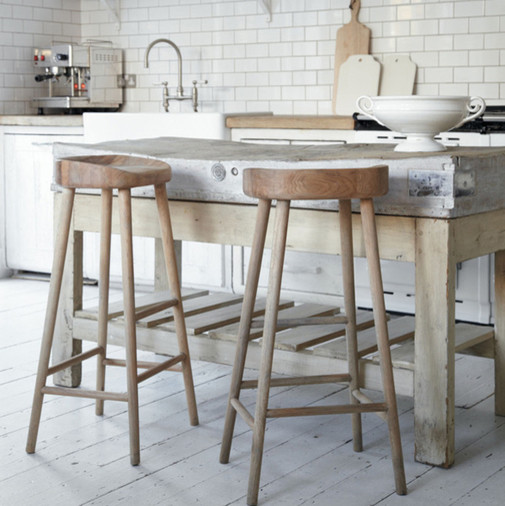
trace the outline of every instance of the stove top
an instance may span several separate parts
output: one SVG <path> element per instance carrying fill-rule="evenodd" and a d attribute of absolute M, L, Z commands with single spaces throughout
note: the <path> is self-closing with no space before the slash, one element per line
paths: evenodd
<path fill-rule="evenodd" d="M 505 105 L 498 105 L 496 106 L 487 106 L 483 115 L 453 130 L 457 132 L 477 132 L 482 134 L 499 133 L 505 133 Z M 355 130 L 385 131 L 389 131 L 388 128 L 365 116 L 359 113 L 354 113 L 353 117 L 355 121 Z"/>

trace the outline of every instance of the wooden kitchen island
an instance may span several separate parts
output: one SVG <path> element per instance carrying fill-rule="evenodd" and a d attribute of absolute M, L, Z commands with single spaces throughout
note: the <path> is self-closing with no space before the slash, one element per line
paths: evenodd
<path fill-rule="evenodd" d="M 442 153 L 396 153 L 390 145 L 306 146 L 250 146 L 237 143 L 170 138 L 113 142 L 92 145 L 76 144 L 55 144 L 55 158 L 95 153 L 127 153 L 161 158 L 173 166 L 173 179 L 168 189 L 175 239 L 250 246 L 256 209 L 241 192 L 241 170 L 246 167 L 353 167 L 387 163 L 390 167 L 390 193 L 376 202 L 380 258 L 415 262 L 416 282 L 415 307 L 415 344 L 407 342 L 392 351 L 398 394 L 414 395 L 415 417 L 416 460 L 448 468 L 454 461 L 454 391 L 456 350 L 471 350 L 495 359 L 495 413 L 505 416 L 505 181 L 501 174 L 505 167 L 505 148 L 455 148 Z M 76 198 L 67 267 L 67 282 L 55 351 L 56 361 L 79 351 L 82 340 L 94 340 L 95 326 L 93 311 L 82 307 L 82 239 L 84 231 L 99 231 L 98 195 L 78 194 Z M 457 263 L 495 252 L 495 316 L 494 339 L 492 329 L 463 326 L 462 333 L 467 337 L 458 338 L 455 323 L 455 284 Z M 297 208 L 292 210 L 288 242 L 290 250 L 339 254 L 338 227 L 334 202 L 315 208 Z M 190 327 L 191 358 L 231 363 L 234 354 L 233 325 L 237 320 L 222 318 L 220 329 L 194 321 Z M 280 372 L 333 373 L 345 366 L 342 356 L 305 347 L 297 351 L 286 346 L 276 354 Z M 134 235 L 160 238 L 153 195 L 141 191 L 134 199 Z M 154 325 L 138 323 L 139 347 L 163 353 L 174 352 L 169 322 Z M 372 353 L 362 358 L 363 384 L 368 388 L 379 389 L 378 367 Z M 121 310 L 111 316 L 110 331 L 115 342 L 122 342 Z M 364 256 L 359 214 L 354 214 L 355 255 Z M 76 387 L 80 382 L 79 370 L 60 373 L 55 381 Z M 253 368 L 258 361 L 259 345 L 252 341 L 248 365 Z M 156 270 L 156 291 L 164 288 L 163 272 Z M 188 306 L 198 293 L 188 293 Z M 414 360 L 406 360 L 409 353 L 416 355 Z"/>

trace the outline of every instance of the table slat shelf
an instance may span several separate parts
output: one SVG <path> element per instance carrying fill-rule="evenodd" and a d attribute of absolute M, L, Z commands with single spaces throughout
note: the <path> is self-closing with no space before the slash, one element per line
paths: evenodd
<path fill-rule="evenodd" d="M 210 360 L 231 364 L 233 359 L 241 309 L 242 296 L 223 292 L 211 293 L 205 290 L 184 289 L 186 319 L 192 359 Z M 274 362 L 279 362 L 275 372 L 289 374 L 304 374 L 317 369 L 323 374 L 344 371 L 346 366 L 345 324 L 340 324 L 326 325 L 310 325 L 279 330 L 276 346 L 278 351 Z M 414 348 L 414 334 L 415 320 L 413 316 L 393 316 L 388 323 L 389 335 L 398 393 L 413 396 Z M 372 311 L 357 310 L 359 356 L 363 371 L 363 384 L 372 389 L 381 390 Z M 175 346 L 174 327 L 169 309 L 143 319 L 137 323 L 139 348 L 170 354 Z M 493 327 L 466 323 L 456 323 L 456 352 L 489 356 L 494 334 Z M 333 315 L 339 313 L 340 307 L 314 303 L 297 303 L 291 300 L 285 300 L 280 303 L 279 318 L 283 319 Z M 96 307 L 76 311 L 75 326 L 76 333 L 84 340 L 94 340 L 94 328 L 97 317 Z M 122 302 L 117 302 L 112 308 L 110 327 L 114 344 L 121 344 L 122 321 Z M 247 366 L 255 368 L 259 357 L 262 329 L 254 327 L 251 331 L 250 353 Z M 137 297 L 138 307 L 146 308 L 154 302 L 159 303 L 166 294 L 153 293 Z M 261 318 L 265 309 L 265 299 L 258 298 L 255 309 L 255 318 Z"/>

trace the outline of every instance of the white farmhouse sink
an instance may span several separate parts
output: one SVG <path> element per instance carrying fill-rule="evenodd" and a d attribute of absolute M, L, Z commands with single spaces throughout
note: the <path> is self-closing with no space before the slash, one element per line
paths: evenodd
<path fill-rule="evenodd" d="M 166 136 L 230 140 L 230 130 L 224 126 L 227 114 L 218 112 L 200 113 L 97 113 L 83 113 L 84 135 L 85 142 L 92 143 L 114 140 L 119 140 L 162 137 Z"/>

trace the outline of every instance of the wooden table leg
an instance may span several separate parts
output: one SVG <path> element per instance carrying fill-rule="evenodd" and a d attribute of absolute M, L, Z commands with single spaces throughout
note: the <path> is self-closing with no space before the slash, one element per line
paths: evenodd
<path fill-rule="evenodd" d="M 504 309 L 505 305 L 505 250 L 495 252 L 495 312 L 494 310 L 495 321 L 495 413 L 501 416 L 505 416 L 505 313 Z"/>
<path fill-rule="evenodd" d="M 83 232 L 74 230 L 72 222 L 66 256 L 65 269 L 61 293 L 58 317 L 57 318 L 52 353 L 52 363 L 58 363 L 82 352 L 82 341 L 73 337 L 73 316 L 75 311 L 82 308 L 83 253 Z M 78 364 L 53 375 L 54 385 L 74 387 L 79 386 L 81 381 L 81 364 Z M 58 208 L 61 195 L 55 193 L 55 217 L 59 216 Z"/>
<path fill-rule="evenodd" d="M 448 468 L 454 461 L 454 399 L 455 339 L 454 335 L 455 313 L 455 285 L 456 265 L 454 259 L 453 233 L 451 220 L 431 219 L 418 219 L 416 227 L 416 298 L 415 339 L 415 389 L 414 393 L 415 419 L 415 457 L 417 461 Z"/>
<path fill-rule="evenodd" d="M 154 285 L 154 291 L 164 291 L 169 289 L 167 274 L 165 264 L 165 260 L 162 241 L 161 238 L 155 238 L 155 262 Z M 178 275 L 182 287 L 182 240 L 174 240 L 174 247 L 177 259 Z"/>

